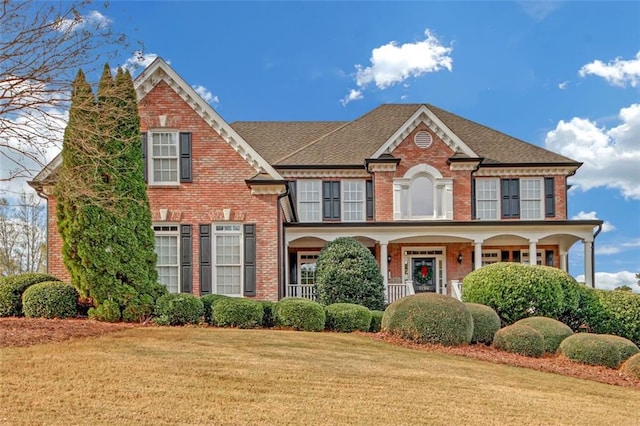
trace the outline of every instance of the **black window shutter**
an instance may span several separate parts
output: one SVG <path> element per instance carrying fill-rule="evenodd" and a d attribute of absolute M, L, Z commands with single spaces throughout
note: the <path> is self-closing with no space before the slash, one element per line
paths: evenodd
<path fill-rule="evenodd" d="M 555 205 L 554 182 L 554 177 L 546 177 L 544 181 L 545 185 L 545 217 L 555 217 Z"/>
<path fill-rule="evenodd" d="M 297 182 L 295 181 L 289 181 L 288 183 L 290 196 L 295 209 L 297 199 Z"/>
<path fill-rule="evenodd" d="M 365 181 L 366 189 L 366 219 L 374 219 L 374 206 L 373 181 L 368 180 Z"/>
<path fill-rule="evenodd" d="M 144 181 L 148 183 L 148 172 L 147 151 L 148 146 L 147 143 L 147 133 L 145 132 L 141 134 L 142 155 L 143 165 L 143 171 Z"/>
<path fill-rule="evenodd" d="M 256 296 L 256 224 L 244 224 L 244 296 Z"/>
<path fill-rule="evenodd" d="M 192 155 L 191 153 L 192 149 L 191 133 L 180 133 L 180 182 L 192 182 L 192 163 L 191 159 Z"/>
<path fill-rule="evenodd" d="M 181 258 L 180 264 L 181 266 L 181 292 L 186 293 L 192 293 L 192 225 L 180 225 L 180 236 Z"/>
<path fill-rule="evenodd" d="M 323 219 L 330 220 L 340 219 L 340 181 L 322 181 L 323 201 Z"/>
<path fill-rule="evenodd" d="M 211 294 L 212 290 L 212 273 L 211 264 L 212 260 L 211 251 L 211 225 L 205 224 L 199 226 L 199 246 L 200 260 L 199 264 L 200 288 L 200 295 Z"/>
<path fill-rule="evenodd" d="M 520 216 L 519 195 L 519 179 L 501 179 L 502 217 L 505 218 L 517 218 Z"/>
<path fill-rule="evenodd" d="M 477 179 L 473 178 L 471 184 L 471 199 L 472 197 L 471 204 L 471 220 L 476 219 L 476 180 Z"/>
<path fill-rule="evenodd" d="M 289 280 L 290 284 L 298 284 L 297 263 L 297 254 L 298 253 L 294 252 L 289 254 L 289 270 L 290 268 L 289 275 Z"/>

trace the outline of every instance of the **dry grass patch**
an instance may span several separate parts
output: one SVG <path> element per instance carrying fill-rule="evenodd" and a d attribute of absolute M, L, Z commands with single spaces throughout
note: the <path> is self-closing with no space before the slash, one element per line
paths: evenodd
<path fill-rule="evenodd" d="M 20 348 L 0 348 L 0 378 L 0 423 L 23 424 L 368 424 L 576 424 L 614 423 L 622 425 L 635 423 L 628 413 L 640 412 L 640 391 L 443 354 L 420 351 L 391 345 L 360 335 L 346 334 L 200 328 L 134 328 L 100 337 Z"/>

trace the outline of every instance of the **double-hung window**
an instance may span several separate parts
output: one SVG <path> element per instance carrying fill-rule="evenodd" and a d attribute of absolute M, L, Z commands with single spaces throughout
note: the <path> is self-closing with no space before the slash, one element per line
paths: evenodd
<path fill-rule="evenodd" d="M 178 226 L 174 225 L 164 225 L 162 226 L 154 226 L 155 240 L 155 250 L 157 257 L 156 269 L 158 274 L 158 282 L 166 286 L 170 293 L 180 293 L 179 266 L 179 241 Z"/>
<path fill-rule="evenodd" d="M 300 222 L 320 222 L 322 219 L 322 207 L 321 203 L 322 199 L 321 192 L 321 180 L 297 180 L 298 196 L 298 213 Z"/>
<path fill-rule="evenodd" d="M 498 179 L 477 179 L 475 191 L 476 197 L 476 218 L 483 220 L 497 220 L 499 216 L 498 203 Z"/>
<path fill-rule="evenodd" d="M 150 175 L 151 183 L 158 184 L 179 184 L 179 161 L 178 136 L 178 132 L 151 132 L 151 150 Z"/>
<path fill-rule="evenodd" d="M 365 182 L 362 180 L 342 180 L 342 221 L 365 221 Z"/>
<path fill-rule="evenodd" d="M 521 213 L 521 219 L 543 219 L 543 198 L 542 179 L 538 178 L 530 179 L 524 179 L 520 179 L 520 191 Z"/>
<path fill-rule="evenodd" d="M 243 263 L 242 254 L 242 229 L 240 224 L 218 224 L 214 226 L 214 263 L 216 288 L 214 293 L 219 294 L 237 296 L 242 295 L 242 267 Z"/>

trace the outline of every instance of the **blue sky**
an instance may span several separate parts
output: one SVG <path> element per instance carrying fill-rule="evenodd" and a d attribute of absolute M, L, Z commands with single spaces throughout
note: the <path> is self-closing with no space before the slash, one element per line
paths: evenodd
<path fill-rule="evenodd" d="M 128 36 L 133 44 L 110 64 L 114 66 L 135 64 L 133 52 L 140 48 L 144 63 L 159 55 L 202 94 L 229 123 L 238 120 L 351 120 L 383 103 L 426 102 L 585 163 L 570 183 L 569 217 L 604 219 L 606 227 L 596 240 L 596 285 L 605 288 L 623 284 L 634 285 L 633 275 L 640 270 L 640 2 L 508 2 L 136 2 L 112 1 L 107 9 L 101 9 L 99 19 Z M 576 277 L 582 273 L 582 243 L 570 255 L 570 272 Z"/>

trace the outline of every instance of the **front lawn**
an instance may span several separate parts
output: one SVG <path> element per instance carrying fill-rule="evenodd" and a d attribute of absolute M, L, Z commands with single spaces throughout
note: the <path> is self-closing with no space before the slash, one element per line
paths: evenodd
<path fill-rule="evenodd" d="M 15 424 L 438 424 L 637 424 L 640 407 L 640 391 L 636 388 L 625 388 L 444 354 L 394 346 L 359 334 L 313 333 L 267 330 L 244 330 L 186 327 L 175 328 L 137 327 L 101 336 L 33 346 L 0 348 L 0 423 Z"/>

